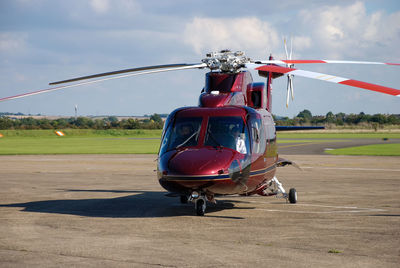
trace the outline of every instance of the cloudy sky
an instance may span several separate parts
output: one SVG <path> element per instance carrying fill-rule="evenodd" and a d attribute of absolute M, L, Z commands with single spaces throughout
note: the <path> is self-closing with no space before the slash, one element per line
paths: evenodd
<path fill-rule="evenodd" d="M 301 1 L 293 0 L 271 1 L 236 0 L 222 1 L 171 0 L 167 1 L 143 0 L 0 0 L 0 98 L 49 87 L 47 83 L 73 77 L 134 67 L 172 63 L 199 63 L 207 52 L 223 49 L 242 50 L 252 59 L 267 59 L 270 53 L 277 59 L 284 59 L 283 36 L 293 37 L 294 59 L 366 60 L 400 63 L 400 2 L 396 0 L 379 0 L 359 1 L 345 0 L 327 1 L 317 0 Z M 197 105 L 198 96 L 204 84 L 204 70 L 188 70 L 132 77 L 58 91 L 0 103 L 0 112 L 20 112 L 28 114 L 73 115 L 76 104 L 80 115 L 139 115 L 157 113 L 168 113 L 177 107 Z M 294 77 L 295 101 L 285 108 L 286 78 L 274 80 L 273 95 L 273 113 L 280 115 L 292 116 L 307 108 L 314 114 L 324 115 L 328 112 L 364 113 L 400 113 L 400 98 L 336 84 Z M 400 89 L 400 66 L 381 66 L 333 65 L 298 65 L 297 68 L 331 74 Z M 254 73 L 254 81 L 264 81 Z"/>

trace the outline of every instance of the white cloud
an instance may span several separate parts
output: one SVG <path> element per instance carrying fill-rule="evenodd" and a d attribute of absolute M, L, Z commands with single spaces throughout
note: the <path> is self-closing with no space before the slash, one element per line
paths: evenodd
<path fill-rule="evenodd" d="M 207 52 L 228 48 L 234 50 L 244 50 L 247 52 L 253 52 L 259 55 L 264 54 L 277 46 L 281 42 L 276 29 L 266 22 L 254 17 L 227 19 L 204 18 L 196 17 L 191 22 L 186 25 L 183 37 L 185 43 L 191 46 L 196 53 L 203 54 Z"/>
<path fill-rule="evenodd" d="M 24 34 L 10 33 L 0 33 L 0 53 L 20 53 L 26 46 L 26 35 Z"/>
<path fill-rule="evenodd" d="M 366 26 L 362 37 L 365 41 L 370 42 L 374 44 L 379 44 L 387 46 L 395 45 L 397 47 L 392 47 L 398 52 L 397 44 L 398 46 L 400 39 L 400 12 L 393 13 L 389 15 L 387 15 L 382 12 L 378 12 L 371 15 Z"/>
<path fill-rule="evenodd" d="M 109 10 L 109 1 L 107 0 L 91 0 L 90 3 L 90 5 L 95 12 L 100 14 L 105 13 Z"/>
<path fill-rule="evenodd" d="M 110 0 L 89 0 L 90 7 L 96 14 L 101 15 L 112 14 L 114 20 L 118 21 L 123 17 L 128 17 L 141 11 L 141 7 L 139 3 L 134 0 L 115 0 L 111 2 Z"/>
<path fill-rule="evenodd" d="M 311 47 L 312 42 L 310 37 L 304 36 L 295 36 L 293 39 L 293 49 L 302 50 L 303 50 L 307 48 Z"/>
<path fill-rule="evenodd" d="M 400 29 L 400 12 L 393 13 L 388 15 L 381 11 L 377 11 L 371 14 L 367 13 L 364 2 L 357 2 L 346 6 L 325 6 L 319 7 L 313 10 L 307 9 L 299 12 L 299 17 L 302 23 L 302 27 L 303 31 L 307 30 L 308 34 L 315 44 L 314 47 L 319 47 L 322 52 L 328 57 L 335 58 L 348 57 L 355 58 L 362 58 L 366 55 L 371 59 L 371 55 L 379 57 L 382 46 L 386 49 L 393 49 L 396 58 L 400 58 L 400 53 L 396 47 L 400 41 L 400 37 L 399 33 Z"/>
<path fill-rule="evenodd" d="M 362 31 L 361 26 L 365 27 L 366 12 L 364 6 L 361 2 L 357 2 L 352 5 L 346 7 L 340 6 L 329 6 L 321 7 L 311 11 L 309 9 L 301 11 L 300 15 L 303 19 L 303 23 L 309 26 L 314 39 L 317 38 L 321 45 L 329 49 L 337 51 L 341 50 L 350 45 L 355 45 L 355 43 L 359 41 L 360 30 Z"/>

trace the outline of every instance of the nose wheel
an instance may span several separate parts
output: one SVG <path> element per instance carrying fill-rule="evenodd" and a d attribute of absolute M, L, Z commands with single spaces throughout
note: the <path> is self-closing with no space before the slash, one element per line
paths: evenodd
<path fill-rule="evenodd" d="M 206 200 L 203 198 L 199 198 L 195 201 L 195 205 L 196 215 L 199 216 L 204 216 L 206 208 Z"/>
<path fill-rule="evenodd" d="M 197 216 L 204 216 L 206 209 L 206 205 L 207 197 L 209 201 L 215 202 L 213 196 L 208 196 L 203 192 L 201 192 L 193 191 L 189 197 L 188 196 L 188 201 L 193 202 L 195 205 L 195 211 Z"/>

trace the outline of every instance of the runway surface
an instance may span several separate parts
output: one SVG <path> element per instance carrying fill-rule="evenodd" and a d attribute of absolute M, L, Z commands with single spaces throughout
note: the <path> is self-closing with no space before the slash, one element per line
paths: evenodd
<path fill-rule="evenodd" d="M 205 217 L 194 216 L 193 205 L 182 205 L 177 198 L 165 197 L 165 192 L 158 184 L 154 173 L 156 155 L 96 155 L 0 156 L 0 267 L 68 267 L 73 266 L 96 267 L 252 267 L 397 267 L 400 262 L 400 157 L 360 157 L 301 154 L 283 155 L 287 158 L 293 160 L 302 167 L 303 172 L 291 167 L 278 168 L 277 176 L 287 190 L 293 186 L 298 190 L 299 204 L 286 204 L 284 199 L 257 196 L 247 197 L 230 196 L 220 197 L 215 207 L 209 206 Z"/>

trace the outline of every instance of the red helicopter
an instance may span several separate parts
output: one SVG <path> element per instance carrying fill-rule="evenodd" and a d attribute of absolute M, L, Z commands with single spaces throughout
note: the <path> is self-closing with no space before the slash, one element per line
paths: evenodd
<path fill-rule="evenodd" d="M 180 197 L 182 203 L 194 202 L 197 216 L 205 215 L 207 201 L 216 203 L 215 196 L 237 194 L 246 196 L 256 194 L 267 196 L 277 195 L 286 199 L 291 203 L 297 203 L 297 191 L 292 187 L 287 193 L 275 175 L 277 167 L 295 164 L 278 156 L 276 138 L 276 130 L 314 129 L 322 127 L 276 127 L 271 114 L 272 102 L 272 80 L 287 74 L 288 79 L 287 94 L 287 106 L 289 99 L 289 94 L 293 95 L 292 75 L 297 75 L 367 89 L 400 97 L 400 90 L 335 76 L 295 69 L 292 64 L 311 63 L 347 63 L 400 65 L 391 63 L 317 60 L 291 60 L 291 52 L 289 56 L 285 45 L 287 60 L 274 60 L 271 55 L 267 61 L 252 61 L 242 52 L 232 52 L 228 50 L 207 54 L 202 63 L 190 64 L 174 64 L 140 67 L 86 76 L 50 83 L 54 85 L 107 76 L 115 75 L 105 78 L 50 88 L 0 99 L 2 101 L 113 79 L 136 75 L 177 70 L 210 68 L 210 72 L 206 73 L 206 82 L 199 98 L 199 106 L 179 108 L 170 113 L 165 122 L 157 162 L 157 174 L 160 185 L 170 193 L 166 196 Z M 259 75 L 266 78 L 266 83 L 254 83 L 251 74 L 245 69 L 256 69 Z"/>

